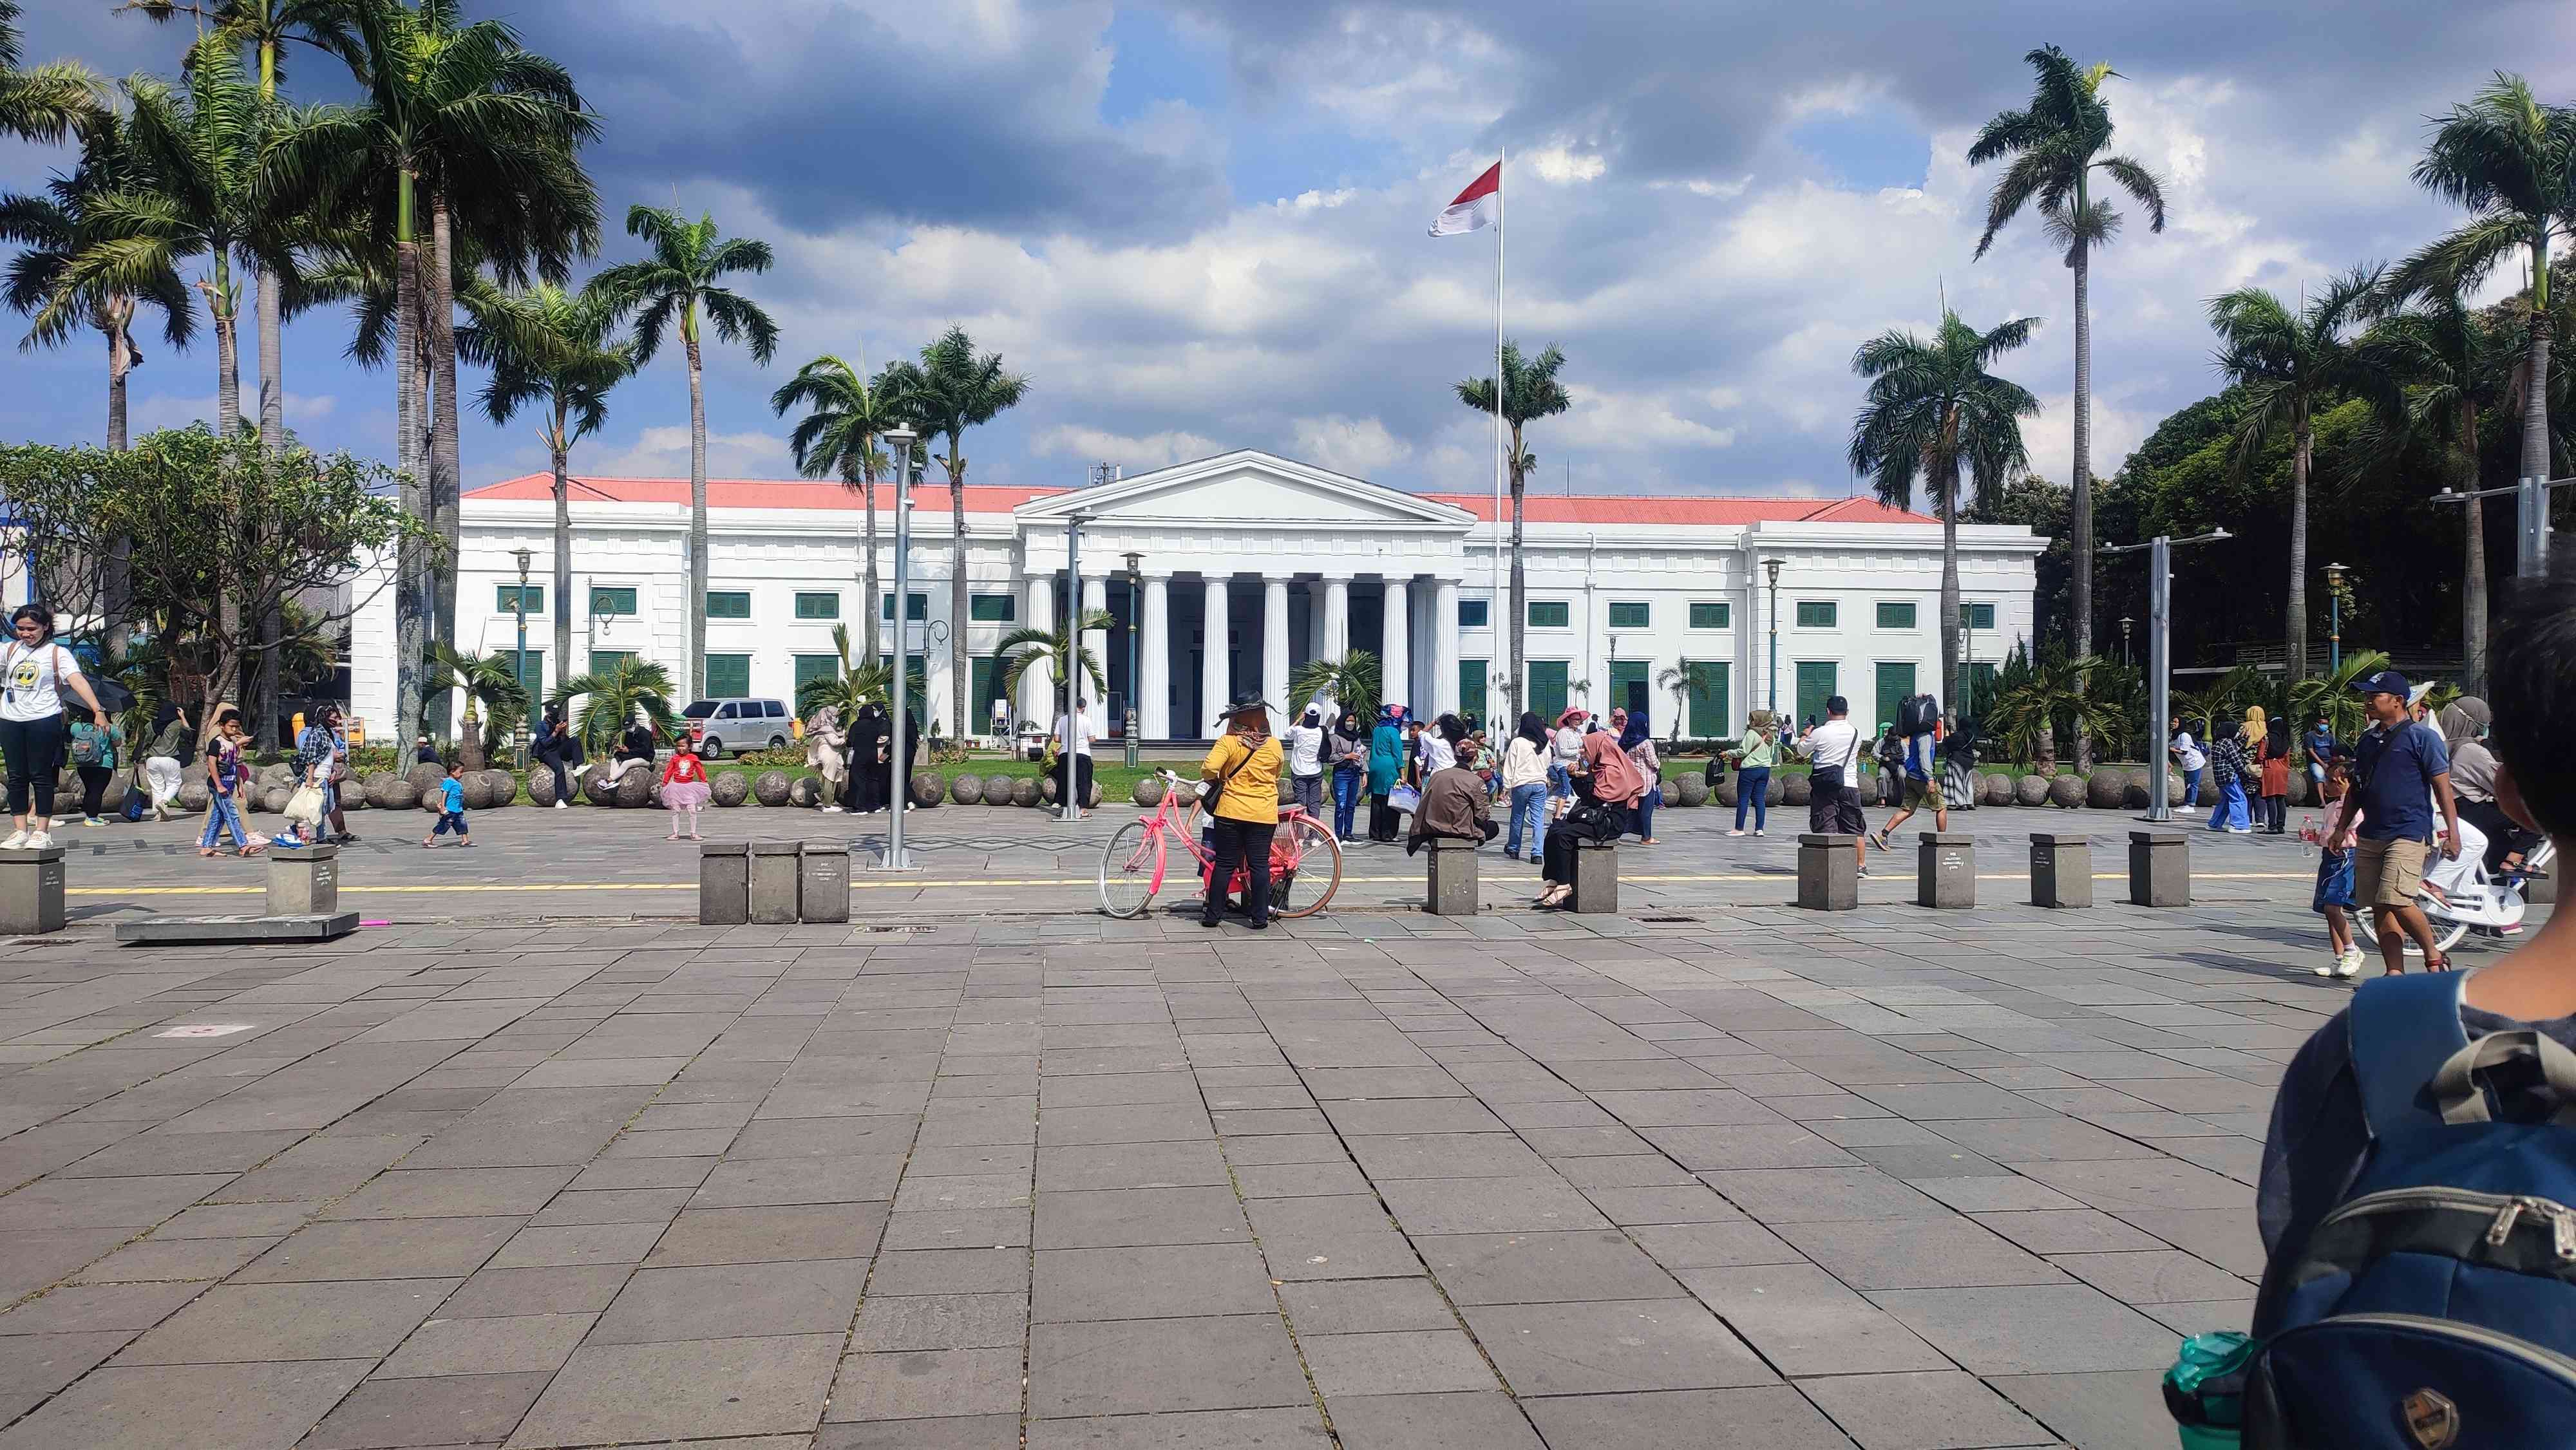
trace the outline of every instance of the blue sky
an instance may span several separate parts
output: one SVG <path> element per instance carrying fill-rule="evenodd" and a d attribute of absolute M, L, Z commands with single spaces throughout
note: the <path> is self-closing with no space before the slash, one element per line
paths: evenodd
<path fill-rule="evenodd" d="M 621 0 L 609 25 L 595 0 L 470 2 L 573 70 L 606 130 L 587 158 L 610 217 L 638 201 L 701 210 L 778 248 L 779 268 L 747 283 L 785 330 L 772 366 L 714 347 L 708 409 L 718 474 L 783 475 L 790 465 L 766 395 L 805 358 L 831 351 L 879 362 L 957 321 L 1035 381 L 1028 403 L 967 442 L 974 476 L 998 483 L 1074 483 L 1096 458 L 1138 469 L 1231 447 L 1261 446 L 1400 486 L 1481 490 L 1491 476 L 1483 426 L 1448 390 L 1488 365 L 1493 319 L 1491 236 L 1430 240 L 1431 215 L 1509 144 L 1509 329 L 1527 345 L 1562 344 L 1577 405 L 1532 430 L 1543 478 L 1584 491 L 1843 494 L 1854 346 L 1883 329 L 1931 326 L 1943 292 L 1973 322 L 2040 316 L 2038 338 L 2006 367 L 2048 407 L 2028 430 L 2036 468 L 2065 477 L 2071 348 L 2066 273 L 2027 218 L 1972 262 L 1990 175 L 1964 166 L 1965 142 L 1985 117 L 2028 96 L 2022 52 L 2045 40 L 2114 64 L 2119 144 L 2166 176 L 2174 222 L 2162 236 L 2133 224 L 2095 266 L 2096 469 L 2108 472 L 2164 413 L 2213 389 L 2203 300 L 2249 282 L 2283 291 L 2409 249 L 2451 219 L 2408 179 L 2425 121 L 2503 65 L 2525 65 L 2546 96 L 2576 101 L 2576 11 L 2558 3 L 2456 3 L 2434 27 L 2402 4 L 1996 3 L 1964 14 L 1836 0 L 1789 6 L 1631 1 L 1277 5 L 1274 0 L 1107 3 Z M 391 452 L 390 381 L 345 362 L 346 318 L 322 313 L 286 330 L 289 420 L 309 442 L 382 456 Z M 103 349 L 87 338 L 57 352 L 1 354 L 0 438 L 94 442 L 103 430 Z M 609 427 L 575 456 L 582 473 L 686 473 L 686 389 L 673 352 L 612 397 Z M 80 57 L 107 74 L 174 70 L 186 35 L 90 0 L 30 6 L 28 55 Z M 212 413 L 214 357 L 150 345 L 133 387 L 137 426 L 174 425 Z M 470 484 L 542 467 L 532 429 L 471 417 L 463 443 Z M 0 188 L 30 189 L 62 158 L 39 148 L 0 145 Z M 336 99 L 329 63 L 305 58 L 291 75 L 299 100 Z M 600 264 L 634 255 L 613 233 Z"/>

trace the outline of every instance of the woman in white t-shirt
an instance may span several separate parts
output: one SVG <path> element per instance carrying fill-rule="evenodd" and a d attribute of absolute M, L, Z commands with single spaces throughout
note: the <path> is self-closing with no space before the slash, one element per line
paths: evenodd
<path fill-rule="evenodd" d="M 52 638 L 54 615 L 45 605 L 22 605 L 11 614 L 14 637 L 0 651 L 0 751 L 7 763 L 7 801 L 16 829 L 0 843 L 0 849 L 44 849 L 52 844 L 49 831 L 57 780 L 63 764 L 65 732 L 63 695 L 67 693 L 87 706 L 93 722 L 103 728 L 110 723 L 74 656 Z"/>

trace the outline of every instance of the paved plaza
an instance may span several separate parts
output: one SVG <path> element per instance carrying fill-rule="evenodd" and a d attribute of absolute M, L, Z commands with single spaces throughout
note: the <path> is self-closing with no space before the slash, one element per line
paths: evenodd
<path fill-rule="evenodd" d="M 1670 846 L 1626 853 L 1632 874 L 1750 878 L 1647 886 L 1631 916 L 1578 918 L 1499 909 L 1467 921 L 1382 909 L 1420 869 L 1394 851 L 1354 854 L 1355 908 L 1258 936 L 1165 914 L 1123 924 L 1081 910 L 1073 887 L 988 886 L 974 915 L 931 886 L 847 926 L 701 928 L 642 890 L 612 916 L 561 917 L 543 892 L 361 897 L 381 926 L 324 947 L 116 949 L 95 915 L 61 936 L 0 944 L 0 1389 L 0 1450 L 303 1450 L 684 1445 L 733 1450 L 1670 1450 L 1891 1450 L 2048 1445 L 2135 1450 L 2175 1443 L 2153 1386 L 2182 1333 L 2244 1325 L 2259 1261 L 2249 1186 L 2279 1065 L 2350 990 L 2306 975 L 2319 952 L 2296 842 L 2209 841 L 2199 905 L 2051 913 L 2020 905 L 2016 832 L 2085 820 L 2110 872 L 2125 816 L 1986 812 L 1985 906 L 1941 914 L 1898 903 L 1907 883 L 1875 877 L 1862 910 L 1828 917 L 1786 909 L 1789 837 L 1730 843 L 1714 811 L 1672 820 Z M 486 851 L 420 854 L 369 814 L 352 882 L 453 887 L 686 879 L 694 859 L 660 854 L 658 816 L 490 814 Z M 926 873 L 1022 882 L 1087 868 L 1117 814 L 1069 838 L 1033 819 L 1015 843 L 943 846 Z M 171 858 L 132 832 L 73 862 L 75 888 L 256 880 L 255 864 Z M 75 898 L 111 915 L 184 898 Z"/>

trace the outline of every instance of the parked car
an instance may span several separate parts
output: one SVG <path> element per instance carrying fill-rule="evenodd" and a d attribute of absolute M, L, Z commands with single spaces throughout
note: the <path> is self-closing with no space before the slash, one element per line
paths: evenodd
<path fill-rule="evenodd" d="M 791 712 L 783 701 L 767 697 L 693 701 L 682 712 L 682 717 L 701 733 L 699 752 L 705 758 L 718 759 L 728 750 L 784 749 L 797 735 Z"/>

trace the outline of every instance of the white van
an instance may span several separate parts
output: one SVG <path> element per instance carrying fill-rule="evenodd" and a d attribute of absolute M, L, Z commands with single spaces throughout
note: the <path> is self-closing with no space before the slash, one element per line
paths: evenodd
<path fill-rule="evenodd" d="M 785 702 L 767 697 L 693 701 L 682 712 L 683 718 L 702 732 L 698 753 L 709 759 L 720 758 L 728 750 L 784 749 L 795 737 L 793 718 Z"/>

